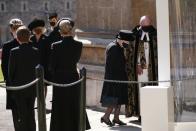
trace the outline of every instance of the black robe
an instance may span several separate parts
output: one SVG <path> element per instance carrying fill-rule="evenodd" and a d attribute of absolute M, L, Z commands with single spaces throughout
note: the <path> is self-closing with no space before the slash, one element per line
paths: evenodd
<path fill-rule="evenodd" d="M 117 44 L 116 42 L 113 42 L 109 44 L 106 49 L 106 56 L 105 75 L 104 79 L 114 80 L 128 81 L 128 77 L 126 71 L 126 66 L 124 53 L 124 49 Z M 102 106 L 106 107 L 120 105 L 127 104 L 128 98 L 127 84 L 119 83 L 112 83 L 104 82 L 101 96 L 101 100 Z M 117 102 L 113 103 L 114 102 L 107 102 L 109 97 L 111 98 L 112 97 L 117 98 Z"/>
<path fill-rule="evenodd" d="M 52 111 L 51 118 L 50 131 L 79 131 L 79 113 L 80 109 L 79 104 L 80 88 L 80 84 L 79 84 L 69 87 L 53 87 L 53 96 Z M 73 37 L 69 36 L 71 37 L 66 37 L 61 41 L 52 44 L 51 64 L 52 80 L 53 82 L 57 83 L 66 84 L 74 82 L 78 80 L 79 80 L 79 74 L 77 70 L 77 64 L 80 58 L 82 50 L 82 43 L 74 40 Z M 88 120 L 87 123 L 88 125 Z"/>

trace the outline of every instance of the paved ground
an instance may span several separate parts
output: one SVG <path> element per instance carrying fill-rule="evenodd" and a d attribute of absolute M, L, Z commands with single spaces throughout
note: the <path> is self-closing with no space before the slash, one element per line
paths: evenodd
<path fill-rule="evenodd" d="M 95 108 L 88 108 L 87 111 L 90 122 L 92 129 L 89 131 L 141 131 L 141 125 L 135 121 L 137 119 L 135 118 L 125 118 L 124 115 L 121 115 L 120 117 L 123 121 L 128 123 L 127 126 L 123 126 L 119 127 L 120 126 L 109 127 L 102 123 L 100 123 L 100 118 L 103 114 L 103 112 L 99 111 Z M 6 98 L 5 93 L 5 89 L 0 88 L 0 131 L 14 131 L 12 119 L 11 112 L 6 110 L 5 109 L 5 104 Z M 50 104 L 51 96 L 52 92 L 51 89 L 49 89 L 47 98 L 46 102 L 47 104 L 47 108 L 51 108 L 51 102 Z M 47 114 L 47 124 L 49 130 L 50 118 L 50 114 Z M 111 118 L 113 117 L 112 115 Z"/>

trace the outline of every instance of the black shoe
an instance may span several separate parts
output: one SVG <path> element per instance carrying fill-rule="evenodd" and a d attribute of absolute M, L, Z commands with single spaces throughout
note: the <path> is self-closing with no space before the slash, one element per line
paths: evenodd
<path fill-rule="evenodd" d="M 117 124 L 121 126 L 126 125 L 128 125 L 120 120 L 117 120 L 113 119 L 113 124 Z"/>
<path fill-rule="evenodd" d="M 100 120 L 102 124 L 104 122 L 106 125 L 110 126 L 114 126 L 114 124 L 109 120 L 111 119 L 106 120 L 105 118 L 101 117 L 101 120 Z"/>

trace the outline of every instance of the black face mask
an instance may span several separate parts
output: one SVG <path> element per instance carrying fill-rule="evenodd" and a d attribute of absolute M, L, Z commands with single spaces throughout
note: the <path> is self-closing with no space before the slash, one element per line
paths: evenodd
<path fill-rule="evenodd" d="M 54 22 L 49 22 L 51 26 L 55 26 L 56 23 Z"/>
<path fill-rule="evenodd" d="M 153 28 L 150 26 L 143 26 L 142 29 L 144 32 L 148 32 Z"/>
<path fill-rule="evenodd" d="M 128 48 L 128 44 L 123 42 L 122 44 L 123 48 Z"/>

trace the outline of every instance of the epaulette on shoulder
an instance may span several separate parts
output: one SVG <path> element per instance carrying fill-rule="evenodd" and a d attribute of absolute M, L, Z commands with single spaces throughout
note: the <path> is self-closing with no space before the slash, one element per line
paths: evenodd
<path fill-rule="evenodd" d="M 55 42 L 51 44 L 51 49 L 55 48 L 53 47 L 61 43 L 63 41 L 61 40 L 56 42 Z"/>

